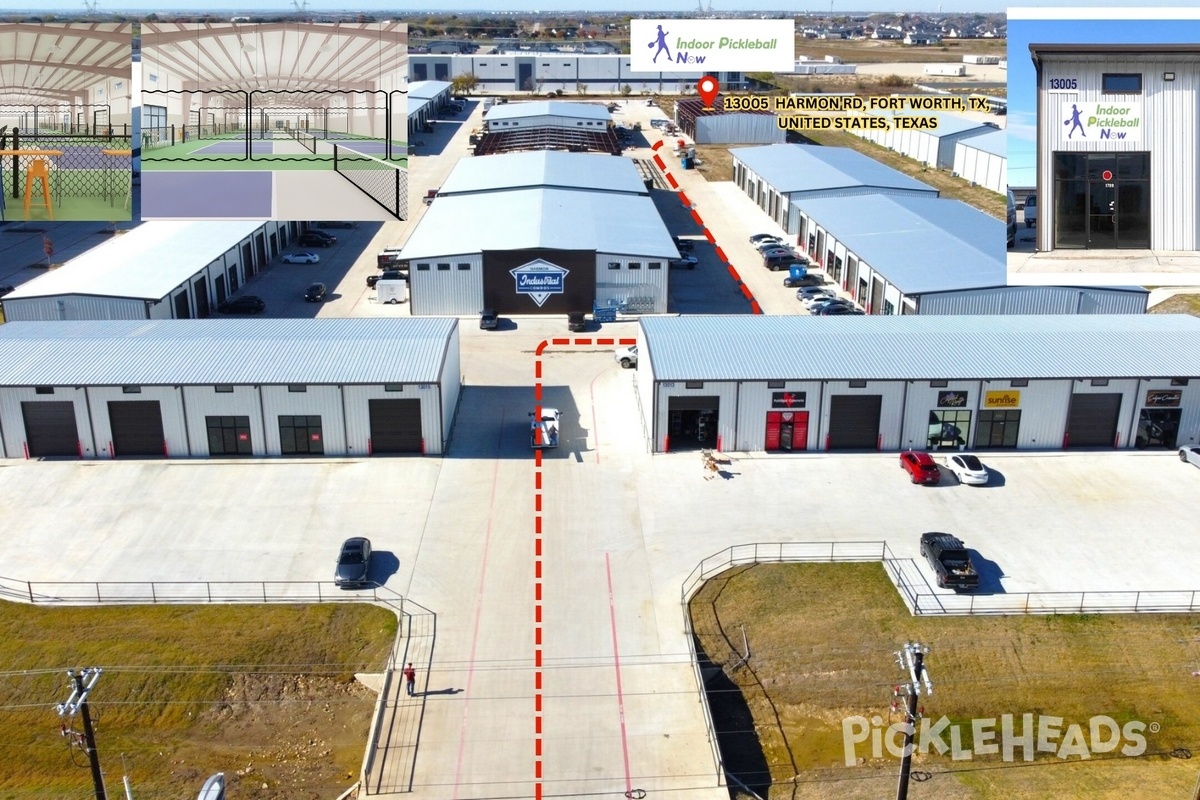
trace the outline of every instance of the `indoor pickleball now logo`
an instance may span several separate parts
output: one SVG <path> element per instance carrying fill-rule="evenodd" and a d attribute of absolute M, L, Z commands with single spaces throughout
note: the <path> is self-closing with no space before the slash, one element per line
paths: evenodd
<path fill-rule="evenodd" d="M 795 67 L 794 20 L 736 20 L 652 19 L 630 21 L 631 41 L 631 69 L 635 72 L 656 72 L 759 71 L 792 72 Z"/>

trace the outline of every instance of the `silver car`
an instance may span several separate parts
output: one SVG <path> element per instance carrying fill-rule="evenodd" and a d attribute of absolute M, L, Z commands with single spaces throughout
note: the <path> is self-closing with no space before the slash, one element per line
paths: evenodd
<path fill-rule="evenodd" d="M 1191 445 L 1179 448 L 1179 456 L 1180 460 L 1186 463 L 1190 463 L 1200 468 L 1200 446 Z"/>

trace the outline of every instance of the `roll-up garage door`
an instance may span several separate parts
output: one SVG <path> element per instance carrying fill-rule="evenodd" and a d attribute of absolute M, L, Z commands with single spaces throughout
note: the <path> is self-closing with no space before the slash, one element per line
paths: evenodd
<path fill-rule="evenodd" d="M 371 437 L 371 452 L 375 454 L 404 453 L 420 453 L 422 448 L 421 401 L 417 399 L 370 399 L 369 410 Z"/>
<path fill-rule="evenodd" d="M 720 401 L 719 396 L 673 396 L 668 398 L 668 412 L 681 411 L 719 411 Z"/>
<path fill-rule="evenodd" d="M 30 457 L 67 456 L 79 456 L 79 442 L 75 416 L 74 403 L 67 401 L 55 401 L 51 402 L 21 402 L 26 435 L 26 442 Z"/>
<path fill-rule="evenodd" d="M 878 448 L 882 399 L 881 395 L 833 395 L 831 399 L 830 412 L 829 450 L 867 449 L 874 450 Z"/>
<path fill-rule="evenodd" d="M 1071 447 L 1114 447 L 1122 396 L 1120 393 L 1088 393 L 1086 394 L 1073 394 L 1071 400 L 1066 444 Z"/>
<path fill-rule="evenodd" d="M 116 456 L 165 456 L 165 439 L 159 401 L 111 401 L 107 403 L 111 430 L 113 450 Z"/>

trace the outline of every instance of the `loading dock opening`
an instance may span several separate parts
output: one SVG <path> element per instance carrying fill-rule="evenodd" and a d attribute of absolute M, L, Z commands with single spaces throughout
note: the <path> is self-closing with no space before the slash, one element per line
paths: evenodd
<path fill-rule="evenodd" d="M 1120 412 L 1122 397 L 1121 393 L 1098 393 L 1096 394 L 1073 394 L 1071 398 L 1066 441 L 1064 446 L 1077 447 L 1116 447 L 1117 424 Z"/>
<path fill-rule="evenodd" d="M 370 399 L 369 404 L 369 412 L 371 436 L 371 454 L 421 453 L 421 405 L 418 399 Z"/>
<path fill-rule="evenodd" d="M 669 447 L 671 451 L 699 450 L 715 446 L 717 426 L 719 419 L 720 398 L 716 396 L 681 396 L 668 398 L 668 435 Z"/>
<path fill-rule="evenodd" d="M 148 401 L 109 401 L 107 405 L 111 431 L 113 452 L 115 456 L 166 457 L 166 447 L 160 405 L 156 399 Z"/>
<path fill-rule="evenodd" d="M 883 399 L 881 395 L 833 395 L 830 399 L 830 418 L 827 450 L 877 450 L 879 446 L 880 420 Z"/>
<path fill-rule="evenodd" d="M 43 402 L 30 401 L 20 403 L 26 434 L 26 444 L 29 457 L 78 456 L 80 449 L 74 406 L 71 401 L 55 401 Z"/>

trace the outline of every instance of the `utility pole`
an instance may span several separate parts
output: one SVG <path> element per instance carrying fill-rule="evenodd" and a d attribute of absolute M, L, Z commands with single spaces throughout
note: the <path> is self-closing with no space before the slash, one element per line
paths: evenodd
<path fill-rule="evenodd" d="M 907 694 L 906 724 L 902 759 L 897 792 L 897 800 L 907 800 L 914 738 L 918 716 L 918 701 L 923 685 L 926 696 L 932 693 L 932 683 L 924 664 L 924 658 L 929 648 L 911 641 L 896 653 L 898 665 L 909 674 L 908 684 L 897 689 L 898 693 L 902 691 Z"/>
<path fill-rule="evenodd" d="M 83 721 L 86 752 L 88 756 L 97 800 L 107 800 L 93 730 L 88 703 L 88 696 L 103 671 L 99 668 L 90 668 L 76 673 L 68 671 L 68 676 L 72 681 L 73 691 L 66 702 L 57 706 L 59 716 L 73 715 L 79 710 Z"/>

